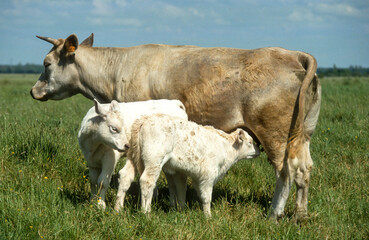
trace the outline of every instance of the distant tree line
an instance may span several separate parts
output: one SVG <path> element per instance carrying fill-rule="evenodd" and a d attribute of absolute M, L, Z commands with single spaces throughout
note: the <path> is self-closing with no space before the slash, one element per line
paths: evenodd
<path fill-rule="evenodd" d="M 360 66 L 351 66 L 348 68 L 339 68 L 334 65 L 333 67 L 329 68 L 318 68 L 317 71 L 319 77 L 328 77 L 347 76 L 369 76 L 369 68 L 365 68 Z"/>
<path fill-rule="evenodd" d="M 327 68 L 318 68 L 317 71 L 319 77 L 326 77 L 349 76 L 364 76 L 368 77 L 369 75 L 369 68 L 365 68 L 360 66 L 351 66 L 347 68 L 339 68 L 334 65 L 333 67 Z M 20 64 L 16 65 L 0 65 L 0 73 L 19 73 L 24 74 L 28 73 L 39 74 L 44 71 L 44 67 L 41 65 L 33 64 L 29 64 L 21 65 L 23 64 Z"/>
<path fill-rule="evenodd" d="M 23 64 L 19 64 L 17 65 L 0 65 L 0 73 L 19 73 L 24 74 L 28 73 L 30 74 L 35 73 L 33 74 L 38 74 L 44 71 L 44 67 L 41 65 L 33 64 L 29 64 L 21 65 Z"/>

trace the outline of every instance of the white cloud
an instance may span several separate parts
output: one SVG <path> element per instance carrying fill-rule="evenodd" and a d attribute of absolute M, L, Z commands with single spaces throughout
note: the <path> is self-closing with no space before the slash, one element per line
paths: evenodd
<path fill-rule="evenodd" d="M 93 14 L 104 16 L 108 16 L 113 14 L 113 9 L 111 5 L 111 0 L 93 0 L 93 2 L 92 2 L 94 7 L 92 11 Z"/>
<path fill-rule="evenodd" d="M 133 18 L 127 18 L 125 19 L 117 19 L 113 21 L 114 24 L 119 25 L 131 26 L 138 27 L 142 25 L 142 22 L 140 20 Z"/>
<path fill-rule="evenodd" d="M 127 26 L 138 27 L 142 26 L 142 21 L 139 20 L 134 18 L 123 18 L 119 19 L 115 18 L 114 19 L 107 17 L 87 17 L 87 20 L 95 25 L 99 25 L 100 26 L 102 25 L 107 26 L 105 25 L 114 26 L 120 26 L 122 25 Z"/>
<path fill-rule="evenodd" d="M 119 7 L 123 7 L 127 6 L 127 2 L 124 0 L 115 0 L 115 2 Z"/>
<path fill-rule="evenodd" d="M 230 23 L 222 18 L 215 18 L 214 20 L 214 24 L 215 23 L 219 25 L 226 25 Z"/>
<path fill-rule="evenodd" d="M 189 13 L 190 13 L 194 16 L 197 16 L 202 18 L 206 16 L 201 12 L 194 8 L 190 8 L 188 9 Z"/>
<path fill-rule="evenodd" d="M 187 18 L 198 17 L 202 18 L 205 17 L 204 13 L 200 12 L 198 9 L 191 7 L 184 8 L 175 6 L 170 4 L 165 4 L 161 7 L 159 6 L 162 10 L 160 11 L 159 9 L 159 14 L 163 13 L 164 14 L 167 16 L 175 18 Z"/>
<path fill-rule="evenodd" d="M 337 4 L 333 4 L 319 3 L 316 8 L 317 10 L 322 12 L 327 13 L 338 15 L 351 16 L 359 16 L 361 13 L 361 11 L 353 7 L 348 4 L 343 3 Z"/>
<path fill-rule="evenodd" d="M 312 11 L 309 9 L 294 9 L 292 13 L 288 15 L 288 19 L 293 21 L 300 22 L 308 22 L 313 23 L 322 22 L 323 20 L 323 18 L 316 14 Z"/>
<path fill-rule="evenodd" d="M 172 5 L 166 4 L 163 9 L 164 13 L 169 16 L 176 17 L 182 17 L 186 15 L 186 14 L 185 10 L 178 7 Z"/>

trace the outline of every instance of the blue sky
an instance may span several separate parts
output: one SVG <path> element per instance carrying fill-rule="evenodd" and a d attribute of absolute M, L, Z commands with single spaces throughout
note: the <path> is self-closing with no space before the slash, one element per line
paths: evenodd
<path fill-rule="evenodd" d="M 206 47 L 229 47 L 249 49 L 271 46 L 278 46 L 293 50 L 305 51 L 317 57 L 319 67 L 330 67 L 334 64 L 339 67 L 347 67 L 351 65 L 359 65 L 369 68 L 369 0 L 253 0 L 209 0 L 169 1 L 139 0 L 135 1 L 125 0 L 96 0 L 90 1 L 77 0 L 0 0 L 0 64 L 36 63 L 41 64 L 51 45 L 36 38 L 35 35 L 57 38 L 65 38 L 75 32 L 81 41 L 91 33 L 95 34 L 95 46 L 125 47 L 149 43 L 158 43 L 178 45 L 196 45 Z"/>

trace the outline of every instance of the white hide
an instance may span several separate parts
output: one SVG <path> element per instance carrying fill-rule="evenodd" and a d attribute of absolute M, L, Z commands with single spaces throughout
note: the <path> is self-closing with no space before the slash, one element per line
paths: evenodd
<path fill-rule="evenodd" d="M 117 103 L 116 111 L 119 112 L 122 131 L 126 141 L 123 145 L 114 145 L 114 141 L 107 135 L 103 135 L 99 127 L 99 125 L 103 122 L 97 111 L 106 112 L 112 107 L 114 101 L 110 104 L 99 104 L 95 99 L 95 106 L 90 109 L 82 121 L 78 137 L 79 144 L 89 167 L 89 173 L 91 188 L 91 199 L 97 198 L 100 207 L 105 208 L 105 198 L 106 192 L 110 184 L 111 178 L 118 160 L 125 154 L 123 150 L 128 147 L 128 143 L 131 135 L 131 128 L 134 121 L 145 115 L 160 113 L 172 115 L 184 119 L 188 119 L 184 106 L 179 100 L 169 100 L 164 99 L 160 100 L 153 100 L 137 102 L 123 103 Z M 128 166 L 123 168 L 123 173 Z"/>
<path fill-rule="evenodd" d="M 140 180 L 142 207 L 143 212 L 150 212 L 150 208 L 153 192 L 155 185 L 162 169 L 167 176 L 168 184 L 171 193 L 175 193 L 179 204 L 183 207 L 185 202 L 186 184 L 186 176 L 191 177 L 193 185 L 197 192 L 203 205 L 203 209 L 206 216 L 211 217 L 210 206 L 213 186 L 218 180 L 222 178 L 231 166 L 241 159 L 248 158 L 254 158 L 260 154 L 258 147 L 253 143 L 253 139 L 243 129 L 238 129 L 229 134 L 208 126 L 202 126 L 195 123 L 174 117 L 160 114 L 155 114 L 138 120 L 133 126 L 130 147 L 127 154 L 138 171 L 141 175 Z"/>

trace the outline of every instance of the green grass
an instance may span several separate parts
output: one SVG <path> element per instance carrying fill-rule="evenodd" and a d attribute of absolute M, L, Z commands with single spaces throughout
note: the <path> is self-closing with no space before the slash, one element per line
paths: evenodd
<path fill-rule="evenodd" d="M 116 189 L 110 189 L 107 198 L 108 208 L 104 211 L 99 210 L 89 199 L 88 169 L 77 143 L 77 135 L 80 123 L 86 112 L 94 104 L 80 95 L 61 101 L 40 102 L 33 100 L 29 94 L 30 89 L 37 79 L 37 75 L 0 75 L 0 158 L 1 162 L 0 181 L 0 239 L 182 239 L 355 239 L 369 239 L 369 135 L 369 78 L 325 78 L 321 80 L 323 95 L 321 114 L 311 147 L 314 163 L 309 198 L 309 221 L 299 226 L 294 224 L 292 218 L 295 194 L 293 187 L 286 208 L 286 217 L 280 220 L 278 224 L 270 222 L 266 218 L 272 197 L 275 181 L 273 168 L 268 164 L 265 154 L 255 160 L 243 161 L 233 167 L 225 177 L 214 188 L 211 219 L 205 219 L 193 188 L 189 187 L 187 195 L 189 208 L 179 212 L 169 208 L 168 192 L 163 176 L 159 181 L 159 196 L 153 207 L 150 217 L 140 214 L 136 187 L 132 189 L 127 197 L 125 208 L 119 215 L 113 211 Z M 123 166 L 122 160 L 117 169 Z"/>

